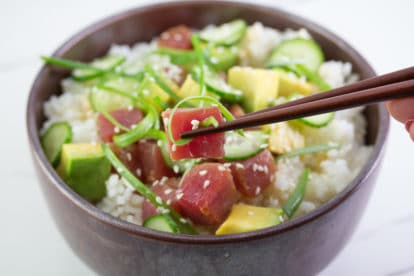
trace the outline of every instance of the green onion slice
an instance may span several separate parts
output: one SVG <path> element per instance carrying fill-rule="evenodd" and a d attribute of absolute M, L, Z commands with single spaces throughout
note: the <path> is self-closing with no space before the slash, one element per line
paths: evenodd
<path fill-rule="evenodd" d="M 307 168 L 305 168 L 300 177 L 297 185 L 295 189 L 291 195 L 289 197 L 283 208 L 282 208 L 284 212 L 289 218 L 293 217 L 294 213 L 296 212 L 302 202 L 305 195 L 307 185 L 309 178 L 310 170 Z"/>
<path fill-rule="evenodd" d="M 285 159 L 294 157 L 302 155 L 316 153 L 323 152 L 336 149 L 340 149 L 342 145 L 334 143 L 329 143 L 327 144 L 319 144 L 305 147 L 294 150 L 284 154 L 278 156 L 277 159 Z"/>

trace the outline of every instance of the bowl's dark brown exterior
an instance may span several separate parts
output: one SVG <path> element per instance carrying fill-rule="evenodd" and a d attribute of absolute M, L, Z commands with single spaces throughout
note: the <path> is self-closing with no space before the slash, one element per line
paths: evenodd
<path fill-rule="evenodd" d="M 27 109 L 27 126 L 33 156 L 43 192 L 59 229 L 76 254 L 93 269 L 101 274 L 112 275 L 312 275 L 324 268 L 343 247 L 354 230 L 366 205 L 377 175 L 388 130 L 389 118 L 384 107 L 380 105 L 370 106 L 366 113 L 369 124 L 367 142 L 374 145 L 373 153 L 369 161 L 355 180 L 342 192 L 329 202 L 307 215 L 279 226 L 250 233 L 222 237 L 208 236 L 182 236 L 160 233 L 124 222 L 103 213 L 71 191 L 59 178 L 47 161 L 40 146 L 38 135 L 43 120 L 42 105 L 50 96 L 60 90 L 59 83 L 66 74 L 44 66 L 37 77 L 31 91 Z M 104 54 L 113 43 L 124 44 L 133 44 L 139 41 L 147 41 L 167 28 L 179 24 L 184 24 L 197 28 L 213 23 L 225 22 L 235 18 L 243 18 L 250 22 L 260 21 L 269 26 L 281 29 L 306 27 L 321 45 L 328 59 L 346 60 L 352 62 L 354 70 L 363 78 L 370 77 L 376 74 L 367 62 L 345 42 L 326 30 L 306 20 L 279 10 L 247 4 L 224 2 L 209 2 L 205 1 L 161 4 L 134 9 L 104 20 L 78 33 L 55 52 L 55 56 L 87 61 Z"/>

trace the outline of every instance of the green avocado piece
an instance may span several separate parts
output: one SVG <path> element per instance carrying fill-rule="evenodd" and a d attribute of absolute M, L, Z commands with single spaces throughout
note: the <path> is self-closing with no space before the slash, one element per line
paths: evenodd
<path fill-rule="evenodd" d="M 220 235 L 240 233 L 253 231 L 277 225 L 283 222 L 283 212 L 281 209 L 275 208 L 260 207 L 249 205 L 235 204 L 226 220 L 222 223 L 216 231 L 216 235 Z"/>
<path fill-rule="evenodd" d="M 64 144 L 62 148 L 62 153 L 60 166 L 58 168 L 58 173 L 67 184 L 77 193 L 84 198 L 92 202 L 96 202 L 102 199 L 106 194 L 105 182 L 108 178 L 110 174 L 111 166 L 102 149 L 100 144 Z"/>
<path fill-rule="evenodd" d="M 303 95 L 309 95 L 313 92 L 313 88 L 311 84 L 299 78 L 293 73 L 288 72 L 283 70 L 279 68 L 275 68 L 274 70 L 279 76 L 279 87 L 278 96 L 283 96 L 288 97 L 292 95 L 292 94 L 299 93 Z"/>
<path fill-rule="evenodd" d="M 255 68 L 234 66 L 228 72 L 228 83 L 233 87 L 242 91 L 244 95 L 244 100 L 243 104 L 248 112 L 253 112 L 268 107 L 269 103 L 275 100 L 278 95 L 279 79 L 278 73 L 273 70 L 261 69 Z"/>

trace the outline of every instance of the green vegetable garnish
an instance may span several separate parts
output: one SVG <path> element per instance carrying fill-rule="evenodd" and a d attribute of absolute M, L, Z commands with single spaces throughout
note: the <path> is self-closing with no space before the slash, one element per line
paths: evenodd
<path fill-rule="evenodd" d="M 342 145 L 331 143 L 327 144 L 322 144 L 309 146 L 294 150 L 284 154 L 278 156 L 277 159 L 285 159 L 294 157 L 302 155 L 315 153 L 327 151 L 335 149 L 340 149 Z"/>
<path fill-rule="evenodd" d="M 202 127 L 212 126 L 217 127 L 219 124 L 217 120 L 216 121 L 215 117 L 211 116 L 203 120 L 200 124 Z"/>
<path fill-rule="evenodd" d="M 170 61 L 174 64 L 179 64 L 179 65 L 192 63 L 196 63 L 198 59 L 197 55 L 194 51 L 184 50 L 179 50 L 168 48 L 159 48 L 154 51 L 155 54 L 166 55 L 170 57 Z"/>
<path fill-rule="evenodd" d="M 168 85 L 163 79 L 150 65 L 146 64 L 144 67 L 145 72 L 151 77 L 154 79 L 158 86 L 162 89 L 168 94 L 176 101 L 180 101 L 181 99 Z"/>
<path fill-rule="evenodd" d="M 102 147 L 107 158 L 111 163 L 118 173 L 140 194 L 146 199 L 151 202 L 154 206 L 160 209 L 161 213 L 168 213 L 174 220 L 180 229 L 180 233 L 189 234 L 197 234 L 197 233 L 190 224 L 177 213 L 174 209 L 158 196 L 147 186 L 132 174 L 125 166 L 116 156 L 112 150 L 107 144 L 103 144 Z"/>
<path fill-rule="evenodd" d="M 144 137 L 147 132 L 152 128 L 158 118 L 154 117 L 154 113 L 149 111 L 146 115 L 134 128 L 127 132 L 122 134 L 115 135 L 113 138 L 114 143 L 118 146 L 121 147 L 125 147 L 135 142 Z"/>
<path fill-rule="evenodd" d="M 308 183 L 310 170 L 307 168 L 305 168 L 300 177 L 297 185 L 295 189 L 291 195 L 289 197 L 283 208 L 282 208 L 285 214 L 290 218 L 292 217 L 299 207 L 303 200 L 306 191 L 307 183 Z"/>

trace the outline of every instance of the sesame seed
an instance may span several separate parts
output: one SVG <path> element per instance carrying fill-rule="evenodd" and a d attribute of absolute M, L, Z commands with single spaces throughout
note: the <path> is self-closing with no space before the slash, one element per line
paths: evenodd
<path fill-rule="evenodd" d="M 136 174 L 139 178 L 142 174 L 142 170 L 139 168 L 137 168 L 136 170 Z"/>
<path fill-rule="evenodd" d="M 134 129 L 136 126 L 136 124 L 132 124 L 134 125 L 131 125 L 131 129 Z"/>
<path fill-rule="evenodd" d="M 218 166 L 219 171 L 225 171 L 226 169 L 223 165 L 219 165 L 221 166 Z"/>
<path fill-rule="evenodd" d="M 240 163 L 237 163 L 235 164 L 236 168 L 240 169 L 244 169 L 244 165 Z"/>
<path fill-rule="evenodd" d="M 203 184 L 203 188 L 205 189 L 210 185 L 210 181 L 209 180 L 205 180 Z"/>
<path fill-rule="evenodd" d="M 129 105 L 127 109 L 129 110 L 127 111 L 132 111 L 133 110 L 133 106 Z"/>
<path fill-rule="evenodd" d="M 210 61 L 212 64 L 217 64 L 218 63 L 218 59 L 216 57 L 212 57 L 211 56 Z"/>
<path fill-rule="evenodd" d="M 172 148 L 173 153 L 174 152 L 177 150 L 177 146 L 174 144 L 173 144 L 171 150 Z"/>
<path fill-rule="evenodd" d="M 179 171 L 179 166 L 178 165 L 174 165 L 173 167 L 173 171 L 176 173 L 180 172 Z"/>
<path fill-rule="evenodd" d="M 163 141 L 159 140 L 158 139 L 157 144 L 159 147 L 162 147 L 162 142 Z"/>
<path fill-rule="evenodd" d="M 126 155 L 128 161 L 131 161 L 132 160 L 132 156 L 130 152 L 129 151 Z"/>
<path fill-rule="evenodd" d="M 164 124 L 167 125 L 169 121 L 169 118 L 164 118 Z"/>
<path fill-rule="evenodd" d="M 226 168 L 229 168 L 231 165 L 231 163 L 225 163 L 222 165 Z"/>
<path fill-rule="evenodd" d="M 170 34 L 166 32 L 164 33 L 162 33 L 161 36 L 162 39 L 167 40 L 170 38 Z"/>
<path fill-rule="evenodd" d="M 171 205 L 171 199 L 169 199 L 165 202 L 169 205 Z"/>
<path fill-rule="evenodd" d="M 154 186 L 158 186 L 156 185 L 160 184 L 159 180 L 155 180 L 152 185 Z"/>
<path fill-rule="evenodd" d="M 163 176 L 160 181 L 161 184 L 165 184 L 165 183 L 168 179 L 168 177 L 164 176 Z"/>
<path fill-rule="evenodd" d="M 268 147 L 268 144 L 261 144 L 259 147 L 259 148 L 264 149 Z"/>
<path fill-rule="evenodd" d="M 258 195 L 260 194 L 261 190 L 262 189 L 258 186 L 257 188 L 256 186 L 255 194 Z"/>
<path fill-rule="evenodd" d="M 207 170 L 201 170 L 199 173 L 200 176 L 203 176 L 207 174 Z"/>
<path fill-rule="evenodd" d="M 158 195 L 155 199 L 157 203 L 161 204 L 162 202 L 162 200 Z"/>
<path fill-rule="evenodd" d="M 170 194 L 173 190 L 169 188 L 165 190 L 164 193 L 166 195 Z"/>
<path fill-rule="evenodd" d="M 200 121 L 198 120 L 191 120 L 192 130 L 197 129 L 199 127 Z"/>
<path fill-rule="evenodd" d="M 115 133 L 119 133 L 120 131 L 119 127 L 117 125 L 115 128 L 114 126 L 114 131 Z"/>
<path fill-rule="evenodd" d="M 178 41 L 182 40 L 182 35 L 178 33 L 176 35 L 175 33 L 173 37 L 174 39 L 174 40 Z"/>
<path fill-rule="evenodd" d="M 182 223 L 188 223 L 188 221 L 186 219 L 182 218 L 181 218 L 178 220 Z"/>
<path fill-rule="evenodd" d="M 180 193 L 177 193 L 176 197 L 178 200 L 182 198 L 183 196 L 183 192 L 178 192 Z"/>

